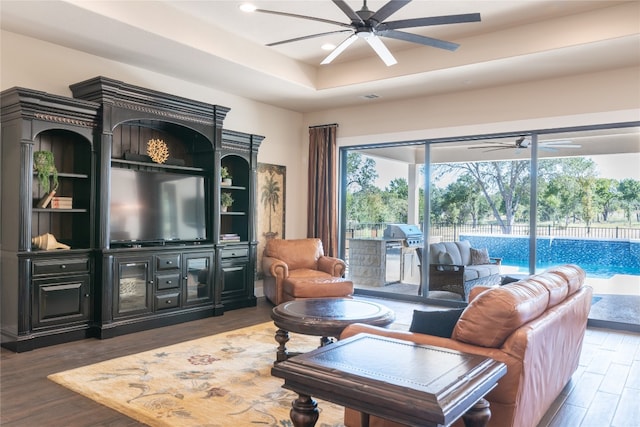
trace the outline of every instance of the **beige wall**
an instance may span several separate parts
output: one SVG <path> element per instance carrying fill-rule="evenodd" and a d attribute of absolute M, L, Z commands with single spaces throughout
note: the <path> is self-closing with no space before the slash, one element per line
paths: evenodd
<path fill-rule="evenodd" d="M 553 128 L 640 120 L 640 67 L 632 67 L 601 72 L 455 93 L 384 103 L 368 100 L 369 105 L 327 110 L 304 115 L 304 127 L 326 123 L 339 123 L 338 140 L 342 146 L 370 143 L 418 140 L 422 139 Z"/>

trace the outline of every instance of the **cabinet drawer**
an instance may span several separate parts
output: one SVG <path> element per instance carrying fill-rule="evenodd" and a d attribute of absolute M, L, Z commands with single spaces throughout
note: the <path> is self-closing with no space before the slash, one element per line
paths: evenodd
<path fill-rule="evenodd" d="M 246 248 L 237 248 L 233 249 L 225 249 L 221 250 L 221 256 L 224 260 L 224 258 L 229 258 L 248 257 L 248 249 Z"/>
<path fill-rule="evenodd" d="M 162 270 L 175 269 L 180 267 L 180 254 L 171 254 L 169 255 L 160 255 L 156 257 L 156 270 Z"/>
<path fill-rule="evenodd" d="M 157 275 L 156 278 L 157 289 L 160 290 L 166 289 L 177 288 L 180 284 L 180 274 L 170 274 L 168 275 Z"/>
<path fill-rule="evenodd" d="M 156 310 L 168 309 L 172 308 L 176 308 L 180 306 L 180 292 L 174 293 L 157 295 L 155 296 L 156 306 Z"/>
<path fill-rule="evenodd" d="M 78 258 L 76 259 L 68 259 L 62 260 L 60 259 L 43 261 L 34 261 L 33 266 L 33 276 L 46 275 L 59 274 L 80 273 L 89 272 L 89 258 Z"/>

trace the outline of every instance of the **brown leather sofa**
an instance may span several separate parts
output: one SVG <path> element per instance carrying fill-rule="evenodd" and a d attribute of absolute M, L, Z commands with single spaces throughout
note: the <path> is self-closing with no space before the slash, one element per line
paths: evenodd
<path fill-rule="evenodd" d="M 584 286 L 585 274 L 580 267 L 573 265 L 564 265 L 507 285 L 488 288 L 476 287 L 471 290 L 469 303 L 456 323 L 450 339 L 424 334 L 378 328 L 362 324 L 354 324 L 344 329 L 341 339 L 363 332 L 382 335 L 489 357 L 505 363 L 507 367 L 507 373 L 487 396 L 492 414 L 489 425 L 495 427 L 535 427 L 568 382 L 578 366 L 589 311 L 591 305 L 592 287 Z M 345 424 L 350 427 L 360 426 L 360 413 L 346 407 L 345 414 Z M 371 427 L 387 427 L 400 425 L 387 420 L 371 417 Z M 458 421 L 455 425 L 463 425 Z"/>
<path fill-rule="evenodd" d="M 353 286 L 352 282 L 342 278 L 346 269 L 346 263 L 340 259 L 324 255 L 322 241 L 317 238 L 308 238 L 306 239 L 272 239 L 267 241 L 264 251 L 262 260 L 263 274 L 263 290 L 267 299 L 276 305 L 298 298 L 325 297 L 346 297 L 353 294 Z"/>

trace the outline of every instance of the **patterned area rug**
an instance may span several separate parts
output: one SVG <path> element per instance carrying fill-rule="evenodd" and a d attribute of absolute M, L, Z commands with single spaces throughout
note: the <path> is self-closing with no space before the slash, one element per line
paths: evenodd
<path fill-rule="evenodd" d="M 277 345 L 274 339 L 275 327 L 270 322 L 107 361 L 50 375 L 48 379 L 147 425 L 179 427 L 185 426 L 214 427 L 265 426 L 290 427 L 289 411 L 296 394 L 282 388 L 283 380 L 269 375 L 275 358 Z M 318 407 L 321 411 L 317 427 L 343 427 L 343 408 L 318 399 Z M 292 334 L 287 347 L 293 351 L 309 351 L 319 345 L 319 337 Z"/>

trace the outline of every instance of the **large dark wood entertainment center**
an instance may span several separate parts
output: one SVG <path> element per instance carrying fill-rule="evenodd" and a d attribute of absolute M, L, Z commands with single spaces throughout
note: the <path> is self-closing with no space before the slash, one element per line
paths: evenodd
<path fill-rule="evenodd" d="M 223 129 L 223 121 L 230 108 L 191 100 L 101 77 L 70 85 L 73 98 L 22 88 L 12 88 L 1 92 L 2 124 L 1 169 L 1 252 L 2 346 L 20 352 L 47 345 L 89 337 L 103 338 L 221 314 L 226 310 L 255 305 L 254 286 L 256 262 L 255 208 L 256 198 L 257 152 L 264 137 Z M 72 207 L 38 207 L 38 203 L 46 196 L 35 173 L 33 156 L 36 151 L 52 151 L 59 178 L 55 196 L 72 198 Z M 168 149 L 168 159 L 153 161 L 146 151 L 150 139 Z M 43 249 L 34 238 L 48 234 L 71 249 Z M 235 201 L 228 212 L 220 208 L 221 193 L 229 193 Z M 220 177 L 223 166 L 233 177 L 232 185 L 222 185 Z M 121 205 L 113 202 L 130 196 L 135 202 Z M 116 181 L 117 174 L 132 181 Z"/>

